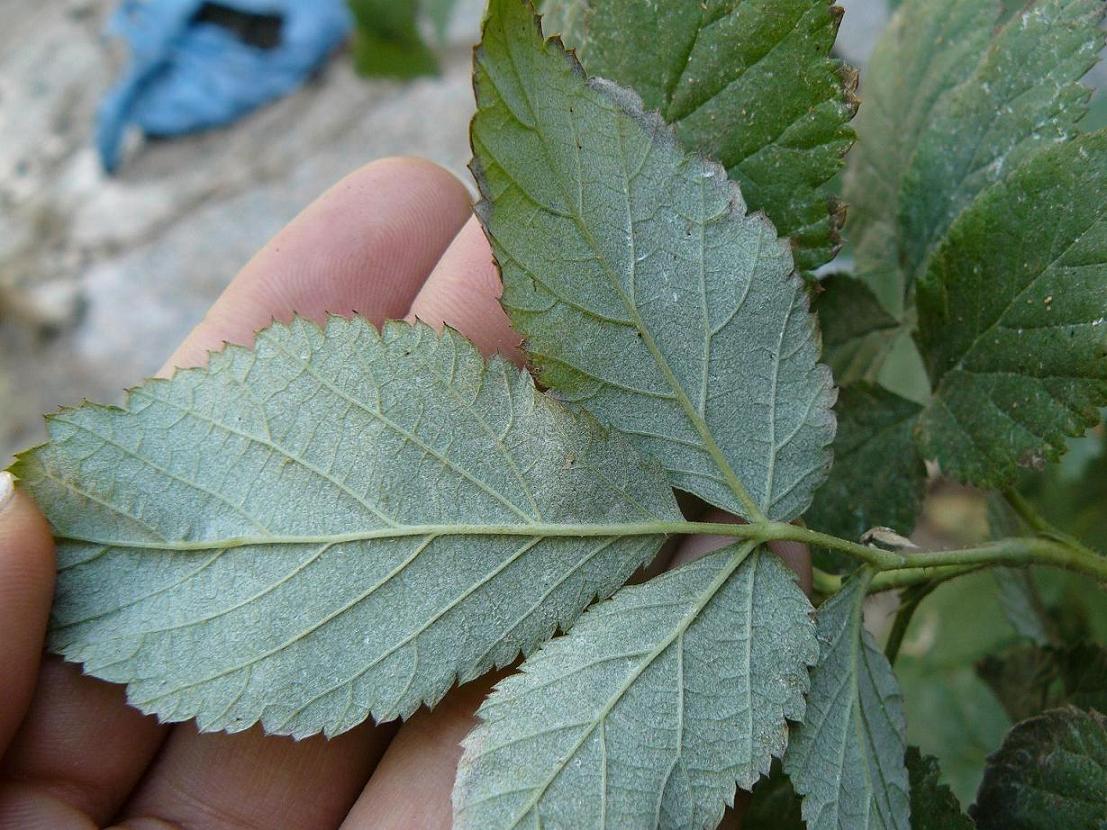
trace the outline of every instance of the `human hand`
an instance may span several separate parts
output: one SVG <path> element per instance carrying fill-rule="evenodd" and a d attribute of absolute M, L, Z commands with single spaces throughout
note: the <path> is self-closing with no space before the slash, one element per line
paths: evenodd
<path fill-rule="evenodd" d="M 462 738 L 471 729 L 473 713 L 496 678 L 484 678 L 454 690 L 431 712 L 422 710 L 404 724 L 365 724 L 330 741 L 320 736 L 301 741 L 266 735 L 257 727 L 238 734 L 199 734 L 192 724 L 162 725 L 126 705 L 122 688 L 83 676 L 78 667 L 41 654 L 53 587 L 55 565 L 49 528 L 30 500 L 17 491 L 4 503 L 5 478 L 0 476 L 0 795 L 0 828 L 73 830 L 109 825 L 136 830 L 180 828 L 449 828 L 450 795 Z M 487 354 L 496 351 L 519 360 L 518 341 L 498 303 L 500 285 L 487 242 L 474 218 L 466 188 L 446 171 L 421 160 L 393 159 L 373 163 L 343 180 L 302 213 L 251 260 L 162 369 L 201 364 L 226 341 L 248 344 L 256 330 L 295 313 L 321 322 L 326 313 L 361 314 L 376 324 L 390 318 L 421 319 L 433 325 L 451 324 Z M 655 569 L 676 565 L 729 541 L 698 536 L 666 549 Z M 790 542 L 776 548 L 810 586 L 807 552 Z"/>

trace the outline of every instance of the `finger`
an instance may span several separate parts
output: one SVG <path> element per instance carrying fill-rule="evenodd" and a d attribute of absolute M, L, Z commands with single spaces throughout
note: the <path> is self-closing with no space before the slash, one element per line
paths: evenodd
<path fill-rule="evenodd" d="M 422 710 L 402 726 L 349 815 L 343 828 L 449 828 L 451 823 L 450 794 L 460 752 L 460 739 L 472 728 L 474 712 L 495 680 L 493 675 L 453 690 L 431 711 Z M 435 326 L 450 325 L 475 343 L 485 356 L 497 351 L 520 363 L 519 337 L 513 332 L 499 301 L 503 288 L 487 241 L 476 219 L 471 219 L 457 236 L 413 302 L 407 319 L 418 319 Z"/>
<path fill-rule="evenodd" d="M 204 320 L 178 350 L 166 366 L 199 364 L 225 340 L 245 343 L 274 316 L 286 318 L 295 310 L 319 318 L 326 310 L 341 312 L 357 309 L 377 321 L 389 316 L 402 317 L 438 258 L 471 212 L 466 191 L 452 176 L 432 164 L 411 160 L 390 160 L 369 165 L 338 184 L 311 206 L 242 270 Z M 53 690 L 29 716 L 26 732 L 37 737 L 13 758 L 12 774 L 39 787 L 74 794 L 71 803 L 91 804 L 84 792 L 95 788 L 96 802 L 88 810 L 100 825 L 115 813 L 159 748 L 164 732 L 123 703 L 118 689 L 80 676 L 72 667 L 60 667 L 44 679 Z M 124 755 L 129 765 L 102 762 L 105 755 Z M 171 754 L 159 759 L 160 770 L 172 772 Z M 224 747 L 224 756 L 233 756 L 234 744 Z M 218 764 L 212 764 L 213 775 L 218 776 Z"/>
<path fill-rule="evenodd" d="M 487 355 L 497 352 L 521 365 L 522 355 L 518 348 L 521 338 L 512 330 L 509 319 L 498 302 L 502 292 L 502 283 L 488 242 L 476 218 L 472 217 L 456 237 L 412 303 L 408 316 L 408 320 L 419 319 L 437 328 L 447 324 L 462 333 Z"/>
<path fill-rule="evenodd" d="M 166 364 L 166 368 L 204 364 L 208 351 L 220 348 L 224 341 L 249 344 L 255 332 L 275 318 L 286 320 L 295 312 L 321 323 L 327 312 L 346 315 L 357 312 L 379 326 L 384 319 L 403 319 L 419 289 L 472 212 L 468 191 L 451 173 L 426 160 L 394 158 L 374 162 L 340 181 L 282 230 L 246 265 L 205 317 Z"/>
<path fill-rule="evenodd" d="M 461 751 L 461 741 L 474 725 L 476 710 L 503 672 L 480 679 L 453 690 L 431 711 L 421 710 L 402 726 L 344 823 L 341 830 L 407 830 L 414 827 L 423 830 L 448 830 L 452 824 L 451 793 Z"/>
<path fill-rule="evenodd" d="M 155 769 L 123 812 L 131 818 L 120 826 L 142 828 L 147 816 L 196 830 L 231 827 L 262 828 L 269 830 L 338 827 L 387 744 L 388 731 L 368 724 L 331 740 L 318 736 L 297 742 L 290 738 L 265 735 L 258 727 L 239 734 L 198 734 L 192 724 L 175 728 Z"/>
<path fill-rule="evenodd" d="M 2 757 L 29 705 L 37 673 L 53 591 L 54 567 L 53 541 L 48 525 L 29 499 L 15 492 L 13 475 L 0 471 L 0 633 L 0 677 L 5 678 L 0 687 L 0 757 Z"/>
<path fill-rule="evenodd" d="M 321 321 L 326 312 L 362 314 L 374 322 L 403 317 L 435 265 L 472 212 L 467 192 L 453 176 L 427 161 L 394 159 L 371 164 L 330 190 L 281 233 L 244 269 L 177 353 L 174 359 L 193 361 L 224 340 L 246 341 L 272 318 L 287 318 L 294 311 Z M 321 816 L 344 814 L 393 734 L 393 728 L 367 726 L 331 742 L 321 738 L 300 742 L 263 736 L 258 729 L 234 735 L 200 735 L 191 726 L 177 729 L 122 812 L 123 817 L 155 816 L 191 827 L 223 826 L 229 816 L 241 817 L 242 804 L 259 805 L 265 827 L 328 826 Z M 212 792 L 226 796 L 218 804 L 212 801 Z"/>

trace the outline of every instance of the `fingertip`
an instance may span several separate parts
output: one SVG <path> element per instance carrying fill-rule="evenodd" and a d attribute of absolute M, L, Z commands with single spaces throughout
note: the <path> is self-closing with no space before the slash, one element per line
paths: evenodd
<path fill-rule="evenodd" d="M 490 246 L 478 221 L 474 216 L 461 229 L 415 298 L 408 314 L 408 320 L 418 319 L 436 328 L 448 325 L 465 335 L 485 354 L 499 353 L 521 366 L 524 359 L 519 347 L 522 338 L 511 328 L 510 321 L 500 303 L 502 283 Z"/>
<path fill-rule="evenodd" d="M 53 539 L 49 526 L 31 499 L 17 489 L 10 474 L 0 472 L 0 632 L 0 660 L 3 694 L 0 698 L 0 755 L 8 744 L 29 704 L 40 660 L 53 593 L 55 567 Z"/>
<path fill-rule="evenodd" d="M 357 312 L 378 326 L 386 319 L 402 318 L 429 274 L 473 211 L 469 191 L 451 172 L 429 161 L 408 157 L 395 157 L 375 161 L 346 176 L 306 208 L 248 262 L 162 370 L 164 375 L 171 367 L 203 364 L 209 352 L 225 340 L 249 346 L 255 333 L 275 319 L 288 321 L 294 313 L 322 323 L 329 312 L 348 316 Z"/>

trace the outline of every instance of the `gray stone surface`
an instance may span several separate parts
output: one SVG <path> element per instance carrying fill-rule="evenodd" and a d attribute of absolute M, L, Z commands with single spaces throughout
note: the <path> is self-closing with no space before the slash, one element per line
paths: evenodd
<path fill-rule="evenodd" d="M 90 146 L 94 109 L 122 60 L 117 48 L 99 35 L 111 4 L 105 0 L 42 3 L 31 0 L 8 0 L 0 42 L 0 460 L 43 435 L 39 413 L 86 398 L 117 402 L 121 390 L 155 371 L 251 254 L 310 201 L 345 174 L 374 158 L 397 154 L 426 156 L 467 179 L 467 122 L 473 107 L 468 71 L 469 45 L 475 36 L 479 4 L 468 0 L 453 26 L 440 77 L 405 83 L 357 78 L 343 54 L 303 90 L 257 112 L 229 128 L 178 140 L 151 142 L 132 147 L 120 176 L 105 178 Z"/>

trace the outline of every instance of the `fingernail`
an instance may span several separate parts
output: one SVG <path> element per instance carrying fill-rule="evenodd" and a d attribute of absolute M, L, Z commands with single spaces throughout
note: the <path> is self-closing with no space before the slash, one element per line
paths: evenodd
<path fill-rule="evenodd" d="M 0 471 L 0 512 L 3 512 L 14 498 L 15 493 L 14 476 L 10 473 L 6 471 Z"/>

